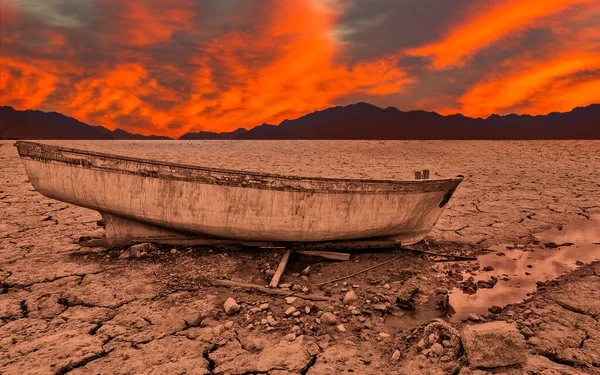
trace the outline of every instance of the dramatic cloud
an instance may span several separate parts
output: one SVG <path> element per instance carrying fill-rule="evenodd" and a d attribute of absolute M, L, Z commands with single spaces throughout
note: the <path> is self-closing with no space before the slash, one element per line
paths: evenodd
<path fill-rule="evenodd" d="M 265 122 L 274 124 L 334 105 L 366 100 L 380 106 L 455 112 L 484 117 L 496 112 L 545 113 L 600 101 L 594 86 L 600 77 L 600 4 L 594 0 L 477 1 L 473 0 L 300 0 L 296 1 L 262 0 L 158 0 L 136 1 L 98 0 L 4 0 L 1 5 L 0 103 L 21 109 L 34 108 L 61 112 L 92 124 L 138 132 L 178 136 L 190 130 L 230 131 L 242 126 L 248 128 Z"/>

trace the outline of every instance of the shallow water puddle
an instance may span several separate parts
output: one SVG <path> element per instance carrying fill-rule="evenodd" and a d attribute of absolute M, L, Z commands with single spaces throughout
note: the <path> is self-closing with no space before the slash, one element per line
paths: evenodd
<path fill-rule="evenodd" d="M 456 312 L 451 316 L 451 321 L 459 321 L 467 318 L 470 313 L 487 314 L 488 308 L 495 305 L 500 307 L 520 302 L 526 298 L 528 294 L 535 290 L 537 281 L 546 281 L 554 279 L 564 273 L 575 269 L 579 266 L 600 259 L 600 214 L 588 220 L 575 222 L 564 226 L 543 232 L 535 236 L 542 243 L 549 247 L 534 250 L 524 249 L 506 250 L 506 246 L 494 248 L 495 252 L 478 257 L 481 268 L 475 276 L 468 273 L 463 274 L 466 281 L 471 275 L 476 281 L 480 280 L 489 281 L 492 275 L 499 279 L 494 288 L 479 288 L 475 294 L 465 294 L 462 289 L 454 288 L 450 293 L 450 303 Z M 491 266 L 494 270 L 488 272 L 482 271 L 486 266 Z"/>

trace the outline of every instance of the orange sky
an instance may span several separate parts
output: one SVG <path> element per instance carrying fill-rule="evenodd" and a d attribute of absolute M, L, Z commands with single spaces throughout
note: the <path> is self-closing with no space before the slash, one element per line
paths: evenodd
<path fill-rule="evenodd" d="M 600 3 L 595 0 L 492 0 L 488 2 L 457 0 L 453 6 L 435 6 L 436 0 L 383 1 L 376 6 L 366 0 L 240 1 L 149 0 L 145 1 L 87 0 L 60 3 L 42 0 L 3 0 L 1 14 L 0 104 L 20 108 L 58 111 L 88 123 L 146 134 L 179 136 L 188 131 L 230 131 L 240 127 L 251 128 L 264 122 L 274 124 L 334 105 L 363 101 L 405 110 L 420 109 L 485 117 L 493 113 L 543 113 L 563 111 L 600 101 Z"/>

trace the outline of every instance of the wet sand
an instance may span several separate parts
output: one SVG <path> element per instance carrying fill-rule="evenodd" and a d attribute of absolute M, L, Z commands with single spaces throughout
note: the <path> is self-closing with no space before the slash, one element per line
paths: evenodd
<path fill-rule="evenodd" d="M 452 288 L 462 288 L 468 271 L 480 278 L 489 252 L 507 245 L 526 252 L 556 251 L 547 239 L 533 236 L 575 222 L 588 222 L 600 209 L 600 142 L 509 142 L 355 141 L 90 142 L 55 142 L 71 147 L 215 167 L 261 171 L 297 175 L 369 178 L 414 178 L 414 170 L 429 169 L 434 177 L 466 176 L 434 231 L 418 248 L 450 254 L 482 255 L 481 262 L 435 262 L 435 258 L 409 253 L 383 267 L 339 283 L 331 283 L 321 290 L 310 285 L 357 271 L 399 255 L 395 253 L 358 253 L 350 262 L 338 263 L 294 256 L 282 283 L 301 285 L 334 298 L 333 302 L 291 301 L 250 291 L 207 286 L 204 279 L 228 277 L 238 281 L 266 284 L 282 253 L 276 251 L 236 252 L 202 248 L 159 248 L 140 258 L 124 258 L 122 249 L 84 249 L 75 244 L 79 236 L 98 229 L 96 212 L 48 199 L 34 191 L 11 142 L 1 141 L 0 152 L 0 372 L 9 374 L 120 373 L 180 373 L 197 374 L 294 373 L 324 374 L 351 369 L 356 373 L 452 373 L 466 365 L 464 356 L 444 362 L 421 355 L 414 345 L 428 320 L 437 314 L 430 311 Z M 600 264 L 583 264 L 551 283 L 541 283 L 527 298 L 483 318 L 515 321 L 527 338 L 531 365 L 562 373 L 596 373 L 600 364 L 599 317 Z M 396 297 L 408 294 L 418 287 L 415 303 L 422 319 L 396 305 Z M 222 302 L 231 295 L 241 305 L 241 313 L 229 316 L 223 312 Z M 334 312 L 345 331 L 319 322 L 318 316 L 323 312 Z M 359 296 L 354 305 L 346 306 L 339 301 L 351 289 Z M 296 274 L 311 264 L 308 279 Z M 389 361 L 395 350 L 402 352 L 399 362 Z M 299 314 L 288 316 L 284 313 L 293 305 Z M 505 370 L 521 374 L 527 367 Z M 458 327 L 473 322 L 456 321 Z"/>

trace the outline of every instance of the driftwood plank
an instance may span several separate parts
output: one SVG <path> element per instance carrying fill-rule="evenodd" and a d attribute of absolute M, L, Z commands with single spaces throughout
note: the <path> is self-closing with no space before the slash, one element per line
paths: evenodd
<path fill-rule="evenodd" d="M 277 287 L 289 260 L 291 254 L 291 250 L 286 250 L 283 256 L 282 257 L 278 267 L 271 281 L 269 286 L 272 288 L 277 288 Z"/>
<path fill-rule="evenodd" d="M 335 252 L 324 251 L 304 250 L 297 250 L 296 253 L 309 256 L 315 256 L 333 260 L 346 261 L 350 260 L 351 254 L 347 253 Z"/>

